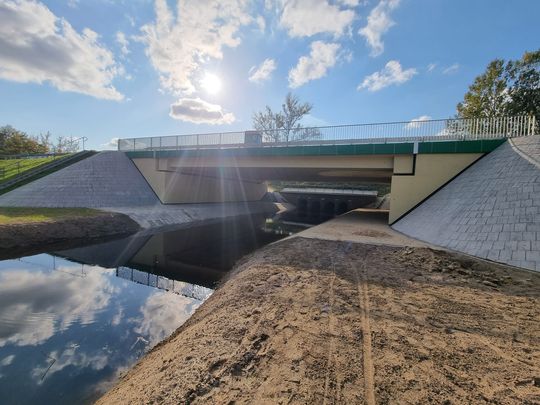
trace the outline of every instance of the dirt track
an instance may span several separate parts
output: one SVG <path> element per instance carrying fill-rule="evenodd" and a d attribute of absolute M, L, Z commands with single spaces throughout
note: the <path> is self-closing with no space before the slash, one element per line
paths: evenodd
<path fill-rule="evenodd" d="M 242 261 L 229 278 L 176 333 L 148 354 L 98 402 L 110 404 L 126 403 L 275 404 L 347 404 L 426 403 L 457 404 L 472 403 L 531 404 L 540 402 L 540 275 L 492 265 L 425 248 L 379 246 L 296 237 L 267 247 Z"/>

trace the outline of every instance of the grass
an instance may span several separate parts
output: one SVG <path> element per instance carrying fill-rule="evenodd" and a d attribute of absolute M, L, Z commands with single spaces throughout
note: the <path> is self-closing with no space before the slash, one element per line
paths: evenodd
<path fill-rule="evenodd" d="M 0 225 L 22 224 L 33 223 L 55 222 L 59 220 L 84 217 L 90 217 L 95 216 L 101 213 L 101 211 L 87 208 L 35 208 L 13 207 L 0 207 Z"/>
<path fill-rule="evenodd" d="M 0 160 L 0 183 L 4 182 L 17 175 L 26 171 L 50 162 L 54 161 L 54 157 L 47 157 L 43 158 L 12 159 Z"/>
<path fill-rule="evenodd" d="M 66 162 L 65 161 L 56 167 L 45 170 L 29 178 L 23 180 L 15 184 L 10 187 L 0 190 L 0 195 L 7 193 L 19 187 L 39 179 L 64 168 L 79 161 L 88 157 L 89 155 L 85 155 L 87 156 L 82 156 L 77 159 Z M 55 159 L 58 160 L 64 157 L 69 156 L 69 154 L 61 155 Z M 0 176 L 0 185 L 2 184 L 3 180 Z M 90 152 L 90 157 L 93 154 L 96 152 Z M 52 160 L 48 161 L 52 163 Z"/>

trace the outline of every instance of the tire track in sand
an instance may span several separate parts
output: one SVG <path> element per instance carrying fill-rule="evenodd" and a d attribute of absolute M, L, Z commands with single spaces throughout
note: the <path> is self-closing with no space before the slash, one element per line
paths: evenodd
<path fill-rule="evenodd" d="M 369 298 L 367 275 L 367 269 L 366 260 L 369 253 L 366 253 L 360 270 L 356 269 L 357 287 L 361 315 L 363 350 L 364 387 L 365 395 L 365 400 L 367 405 L 375 405 L 374 372 L 374 368 L 372 354 L 372 346 L 370 321 Z"/>
<path fill-rule="evenodd" d="M 335 367 L 339 364 L 336 358 L 335 336 L 337 335 L 337 327 L 336 318 L 334 312 L 336 295 L 334 291 L 336 278 L 337 278 L 336 263 L 343 262 L 345 258 L 344 255 L 351 247 L 351 243 L 348 243 L 344 246 L 339 246 L 334 254 L 330 256 L 330 262 L 332 270 L 332 277 L 330 282 L 329 291 L 328 325 L 329 342 L 327 356 L 327 364 L 325 380 L 323 405 L 327 404 L 329 399 L 330 383 L 332 370 L 332 366 L 334 367 L 333 371 L 335 380 L 335 396 L 334 401 L 339 403 L 342 396 L 342 382 Z"/>
<path fill-rule="evenodd" d="M 329 339 L 327 355 L 326 373 L 325 377 L 324 394 L 323 405 L 326 405 L 328 402 L 328 395 L 330 388 L 330 379 L 331 369 L 332 363 L 335 363 L 334 355 L 335 349 L 334 345 L 335 323 L 333 317 L 333 309 L 335 297 L 334 290 L 334 286 L 336 277 L 335 270 L 335 262 L 331 259 L 334 272 L 330 281 L 329 294 L 328 322 L 328 331 Z"/>

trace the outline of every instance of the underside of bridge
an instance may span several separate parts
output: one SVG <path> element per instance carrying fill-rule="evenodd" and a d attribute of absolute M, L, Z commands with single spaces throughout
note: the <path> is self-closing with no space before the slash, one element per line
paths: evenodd
<path fill-rule="evenodd" d="M 352 149 L 323 149 L 311 150 L 292 148 L 267 148 L 263 151 L 241 149 L 134 152 L 128 154 L 161 201 L 166 204 L 181 203 L 204 203 L 260 200 L 267 193 L 267 181 L 297 181 L 333 183 L 337 185 L 341 182 L 375 184 L 391 184 L 390 223 L 394 222 L 486 153 L 500 145 L 502 141 L 429 142 L 417 144 L 385 144 L 383 149 L 373 147 L 371 151 Z"/>

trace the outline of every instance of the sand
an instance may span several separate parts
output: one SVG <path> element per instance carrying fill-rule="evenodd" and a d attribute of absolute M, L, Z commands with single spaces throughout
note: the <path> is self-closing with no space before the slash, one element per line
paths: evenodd
<path fill-rule="evenodd" d="M 540 403 L 540 275 L 424 247 L 409 247 L 296 237 L 268 246 L 241 261 L 229 277 L 183 326 L 139 361 L 98 403 L 103 404 L 389 404 L 466 404 L 470 403 L 527 404 Z"/>

